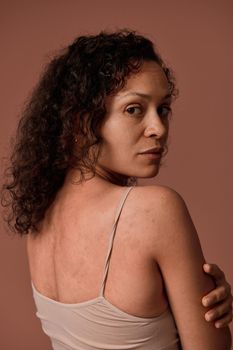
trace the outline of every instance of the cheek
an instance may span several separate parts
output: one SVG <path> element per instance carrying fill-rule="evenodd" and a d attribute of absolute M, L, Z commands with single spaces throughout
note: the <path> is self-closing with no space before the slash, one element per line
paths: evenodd
<path fill-rule="evenodd" d="M 136 135 L 131 131 L 133 130 L 120 129 L 116 134 L 116 131 L 113 137 L 109 142 L 111 144 L 112 148 L 115 153 L 121 153 L 121 157 L 125 158 L 128 156 L 132 154 L 136 147 L 137 139 Z"/>
<path fill-rule="evenodd" d="M 103 143 L 105 146 L 114 148 L 117 147 L 126 147 L 129 143 L 130 145 L 130 141 L 132 138 L 132 132 L 129 127 L 126 126 L 125 123 L 121 123 L 120 121 L 114 121 L 113 119 L 113 121 L 106 123 L 102 129 L 102 130 L 101 134 L 103 139 Z"/>
<path fill-rule="evenodd" d="M 102 155 L 106 158 L 111 158 L 116 161 L 123 160 L 129 160 L 136 153 L 140 151 L 137 146 L 141 143 L 140 139 L 143 133 L 142 126 L 133 124 L 131 120 L 118 115 L 111 115 L 106 121 L 101 129 L 101 134 L 103 139 L 102 144 Z"/>

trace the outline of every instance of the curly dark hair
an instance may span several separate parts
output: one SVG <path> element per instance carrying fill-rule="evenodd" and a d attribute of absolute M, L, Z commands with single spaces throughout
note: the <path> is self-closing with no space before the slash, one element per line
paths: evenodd
<path fill-rule="evenodd" d="M 101 141 L 99 129 L 106 113 L 105 104 L 106 96 L 116 93 L 124 87 L 127 79 L 130 75 L 139 71 L 144 61 L 155 61 L 160 65 L 167 77 L 172 98 L 178 97 L 174 75 L 156 51 L 151 41 L 133 30 L 123 29 L 113 32 L 102 31 L 97 35 L 85 35 L 77 37 L 74 42 L 56 55 L 46 67 L 38 83 L 27 102 L 18 125 L 14 145 L 10 159 L 10 164 L 5 173 L 10 180 L 3 184 L 1 204 L 5 207 L 11 207 L 10 213 L 5 219 L 12 230 L 21 235 L 31 232 L 38 232 L 38 224 L 43 218 L 47 209 L 54 201 L 57 191 L 62 187 L 67 172 L 71 167 L 80 169 L 83 179 L 86 170 L 95 174 L 95 165 L 98 158 L 98 148 L 94 155 L 94 160 L 89 158 L 89 148 L 95 145 L 100 145 Z M 135 181 L 135 177 L 124 179 L 126 185 Z"/>

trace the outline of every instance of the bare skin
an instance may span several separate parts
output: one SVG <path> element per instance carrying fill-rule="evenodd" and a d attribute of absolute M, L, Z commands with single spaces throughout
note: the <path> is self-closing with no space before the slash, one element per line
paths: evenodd
<path fill-rule="evenodd" d="M 233 299 L 231 289 L 231 285 L 227 282 L 223 271 L 215 264 L 209 264 L 207 263 L 203 265 L 203 270 L 214 278 L 215 282 L 216 288 L 202 298 L 202 305 L 207 308 L 209 308 L 209 311 L 205 313 L 205 319 L 209 322 L 214 322 L 215 327 L 218 328 L 226 327 L 232 320 L 232 303 Z"/>
<path fill-rule="evenodd" d="M 69 190 L 64 187 L 51 208 L 48 212 L 39 236 L 35 238 L 31 235 L 27 235 L 27 244 L 29 261 L 32 280 L 39 292 L 48 297 L 61 302 L 76 303 L 94 298 L 98 295 L 103 269 L 103 260 L 106 255 L 106 248 L 110 229 L 117 204 L 124 189 L 110 184 L 100 188 L 93 196 L 93 188 L 89 188 L 91 193 L 86 192 L 81 195 L 80 190 L 71 185 Z M 142 286 L 141 279 L 145 275 L 145 271 L 137 268 L 145 257 L 141 252 L 146 250 L 150 242 L 145 245 L 145 239 L 140 239 L 141 232 L 145 232 L 145 218 L 143 214 L 135 213 L 138 219 L 136 225 L 127 224 L 127 217 L 135 211 L 134 205 L 137 195 L 134 188 L 126 203 L 118 225 L 108 278 L 105 291 L 105 297 L 115 305 L 125 311 L 138 316 L 153 316 L 161 313 L 167 308 L 167 300 L 162 285 L 162 277 L 160 272 L 150 256 L 147 257 L 148 266 L 146 274 L 149 287 Z M 203 296 L 203 305 L 217 316 L 209 321 L 213 322 L 216 318 L 224 327 L 230 322 L 231 308 L 231 296 L 229 285 L 226 281 L 223 272 L 213 263 L 209 272 L 215 277 L 218 287 L 205 296 L 209 298 L 210 304 L 205 306 Z M 137 249 L 140 250 L 138 265 L 132 264 L 133 269 L 127 277 L 127 282 L 130 287 L 133 282 L 128 278 L 134 274 L 134 290 L 138 290 L 137 295 L 133 292 L 128 301 L 126 295 L 133 291 L 127 290 L 122 274 L 125 262 L 122 258 L 120 248 L 123 240 L 130 236 L 135 238 L 135 227 L 141 244 Z M 85 255 L 89 257 L 87 263 L 91 265 L 89 259 L 94 259 L 93 264 L 94 270 L 87 273 L 87 268 L 81 261 L 85 247 L 81 240 L 84 235 L 86 244 L 89 248 Z M 88 218 L 88 228 L 84 233 L 85 220 L 78 222 L 70 210 L 70 206 L 75 207 L 75 212 L 80 213 L 79 218 Z M 68 238 L 64 251 L 59 251 L 60 243 L 64 237 Z M 66 256 L 72 257 L 69 262 L 69 267 L 64 271 Z M 127 252 L 128 259 L 135 259 L 135 254 Z M 138 295 L 145 300 L 142 304 L 137 300 Z M 144 197 L 141 206 L 145 208 L 147 202 Z M 85 209 L 83 204 L 88 196 L 88 205 Z M 72 249 L 77 246 L 81 246 L 78 253 Z M 98 266 L 96 266 L 96 255 L 98 251 Z M 97 235 L 99 246 L 97 247 L 95 239 Z M 81 270 L 76 271 L 79 265 L 83 266 Z M 222 304 L 214 305 L 222 299 Z M 122 261 L 122 265 L 118 265 L 118 261 Z M 107 193 L 104 199 L 102 193 Z M 211 302 L 214 307 L 210 310 Z M 220 316 L 224 314 L 222 322 Z M 100 207 L 99 198 L 102 198 Z M 92 192 L 92 203 L 90 199 Z M 95 204 L 98 198 L 98 205 Z M 105 208 L 109 208 L 108 213 Z M 105 215 L 100 215 L 104 211 Z M 124 294 L 124 298 L 119 297 Z M 55 280 L 54 276 L 58 276 Z"/>
<path fill-rule="evenodd" d="M 167 115 L 170 103 L 166 79 L 155 63 L 147 63 L 142 73 L 130 78 L 125 89 L 117 96 L 107 99 L 108 113 L 102 128 L 104 141 L 97 168 L 98 175 L 80 185 L 73 185 L 71 181 L 79 177 L 78 171 L 70 171 L 63 186 L 49 210 L 41 226 L 41 235 L 35 238 L 28 236 L 27 242 L 29 262 L 32 281 L 39 292 L 52 299 L 65 303 L 78 303 L 98 296 L 103 274 L 104 260 L 107 252 L 109 235 L 117 205 L 125 189 L 107 180 L 112 173 L 141 178 L 148 178 L 156 176 L 160 167 L 160 161 L 151 161 L 139 154 L 142 150 L 159 145 L 163 147 L 167 141 L 169 125 Z M 148 317 L 159 315 L 167 309 L 169 301 L 166 294 L 156 251 L 152 251 L 155 234 L 159 229 L 156 213 L 160 213 L 160 202 L 152 201 L 163 190 L 162 186 L 137 186 L 129 194 L 118 224 L 105 292 L 105 298 L 120 309 L 135 316 Z M 228 318 L 223 317 L 223 324 L 230 322 L 229 317 L 231 310 L 231 293 L 217 268 L 217 281 L 222 286 L 210 293 L 209 297 L 217 295 L 219 300 L 227 292 L 223 303 L 217 307 L 218 316 L 228 313 Z M 142 91 L 149 96 L 146 100 L 124 97 L 125 92 Z M 215 287 L 212 281 L 204 287 L 202 297 Z M 147 214 L 153 206 L 153 225 L 148 224 Z"/>
<path fill-rule="evenodd" d="M 94 190 L 81 190 L 73 188 L 61 193 L 49 217 L 50 223 L 45 224 L 40 236 L 34 240 L 30 235 L 28 247 L 30 266 L 32 279 L 38 291 L 47 296 L 65 303 L 77 303 L 97 297 L 100 289 L 104 263 L 107 252 L 109 237 L 117 205 L 126 188 L 113 185 L 103 184 Z M 148 317 L 160 314 L 166 310 L 168 303 L 163 290 L 162 279 L 158 268 L 152 256 L 148 254 L 150 242 L 149 235 L 146 237 L 145 226 L 145 221 L 142 210 L 138 215 L 138 209 L 134 204 L 138 196 L 138 192 L 143 188 L 139 187 L 133 189 L 127 199 L 118 224 L 105 291 L 105 298 L 120 309 L 134 315 Z M 145 200 L 139 205 L 146 210 Z M 94 180 L 90 187 L 98 182 Z M 88 200 L 88 205 L 82 205 Z"/>

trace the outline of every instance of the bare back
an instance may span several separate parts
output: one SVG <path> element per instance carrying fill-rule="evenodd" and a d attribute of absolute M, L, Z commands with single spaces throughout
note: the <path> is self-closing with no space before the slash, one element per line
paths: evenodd
<path fill-rule="evenodd" d="M 40 234 L 36 237 L 28 236 L 27 247 L 31 278 L 37 290 L 42 294 L 52 299 L 65 303 L 78 303 L 95 298 L 99 292 L 109 242 L 109 238 L 117 206 L 126 188 L 112 185 L 105 191 L 97 192 L 93 195 L 60 195 L 49 209 L 41 226 Z M 123 207 L 116 231 L 105 290 L 106 299 L 121 310 L 137 316 L 150 317 L 161 314 L 167 307 L 168 303 L 160 271 L 151 251 L 151 244 L 153 235 L 152 228 L 156 232 L 156 221 L 151 225 L 147 217 L 149 210 L 149 186 L 143 187 L 139 186 L 132 188 Z"/>

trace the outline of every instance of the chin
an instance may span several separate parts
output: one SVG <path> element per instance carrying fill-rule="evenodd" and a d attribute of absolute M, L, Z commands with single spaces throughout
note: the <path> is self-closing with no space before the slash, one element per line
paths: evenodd
<path fill-rule="evenodd" d="M 140 178 L 152 178 L 158 175 L 159 171 L 159 167 L 153 167 L 155 168 L 147 169 L 145 168 L 143 171 L 141 168 L 141 170 L 137 172 L 138 173 L 133 176 Z"/>

